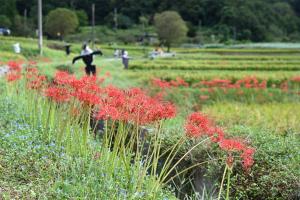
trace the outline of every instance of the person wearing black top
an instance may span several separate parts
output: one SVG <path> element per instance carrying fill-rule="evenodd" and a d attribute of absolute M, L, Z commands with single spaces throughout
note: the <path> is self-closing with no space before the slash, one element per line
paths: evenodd
<path fill-rule="evenodd" d="M 89 75 L 96 75 L 96 66 L 91 64 L 94 62 L 93 61 L 93 56 L 96 55 L 103 55 L 103 54 L 100 50 L 92 51 L 85 43 L 82 48 L 82 50 L 81 55 L 73 58 L 72 64 L 74 64 L 77 60 L 82 59 L 86 66 L 85 69 L 86 74 Z"/>

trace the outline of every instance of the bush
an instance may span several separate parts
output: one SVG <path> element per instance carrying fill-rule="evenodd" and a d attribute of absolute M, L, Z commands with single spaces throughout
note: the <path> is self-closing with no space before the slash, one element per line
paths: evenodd
<path fill-rule="evenodd" d="M 46 20 L 45 27 L 46 31 L 50 36 L 55 37 L 63 37 L 68 34 L 74 32 L 77 27 L 79 23 L 76 14 L 72 11 L 68 9 L 64 8 L 58 8 L 54 10 L 53 10 L 47 15 Z"/>
<path fill-rule="evenodd" d="M 79 22 L 79 26 L 87 26 L 89 24 L 88 17 L 85 11 L 83 10 L 80 10 L 76 11 L 76 14 Z"/>
<path fill-rule="evenodd" d="M 299 145 L 299 138 L 293 133 L 289 133 L 284 136 L 275 135 L 266 130 L 256 129 L 248 129 L 242 126 L 239 126 L 232 130 L 240 135 L 248 135 L 251 142 L 257 149 L 255 156 L 255 164 L 252 170 L 249 174 L 242 173 L 242 169 L 235 171 L 235 174 L 232 178 L 232 196 L 234 196 L 238 199 L 281 199 L 299 199 L 300 195 L 299 190 L 300 185 L 299 180 L 300 175 L 299 170 L 300 157 L 299 154 L 300 150 Z"/>
<path fill-rule="evenodd" d="M 173 11 L 165 11 L 165 12 L 158 14 L 156 14 L 154 19 L 155 23 L 156 30 L 160 40 L 163 43 L 168 47 L 168 52 L 172 43 L 179 42 L 185 38 L 187 33 L 188 29 L 185 23 L 181 17 L 177 12 Z"/>
<path fill-rule="evenodd" d="M 3 27 L 10 28 L 12 24 L 10 20 L 7 16 L 3 15 L 0 15 L 0 27 Z"/>

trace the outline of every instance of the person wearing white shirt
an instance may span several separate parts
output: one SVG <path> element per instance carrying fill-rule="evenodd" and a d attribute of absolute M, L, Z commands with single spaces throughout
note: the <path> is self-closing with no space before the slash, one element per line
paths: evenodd
<path fill-rule="evenodd" d="M 122 62 L 124 66 L 124 69 L 128 69 L 129 60 L 128 53 L 127 51 L 123 50 L 122 51 Z"/>
<path fill-rule="evenodd" d="M 82 59 L 86 66 L 85 68 L 86 74 L 87 76 L 92 75 L 96 76 L 96 66 L 92 64 L 93 62 L 93 56 L 96 55 L 103 55 L 101 51 L 100 50 L 94 51 L 93 51 L 89 48 L 87 44 L 84 44 L 82 48 L 81 55 L 74 58 L 73 59 L 72 64 L 74 64 L 77 60 Z"/>

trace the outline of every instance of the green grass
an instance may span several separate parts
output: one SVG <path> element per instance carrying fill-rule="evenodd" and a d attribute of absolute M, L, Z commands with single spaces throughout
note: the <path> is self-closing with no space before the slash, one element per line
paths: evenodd
<path fill-rule="evenodd" d="M 237 49 L 223 48 L 218 48 L 194 49 L 188 49 L 178 48 L 174 48 L 173 51 L 180 53 L 210 53 L 220 55 L 259 55 L 257 56 L 264 55 L 299 55 L 300 53 L 300 49 L 289 49 L 271 48 L 267 49 L 253 48 Z"/>
<path fill-rule="evenodd" d="M 300 125 L 298 121 L 300 114 L 299 112 L 293 112 L 296 110 L 300 109 L 300 103 L 276 103 L 260 104 L 262 105 L 251 103 L 253 104 L 229 103 L 220 102 L 208 106 L 204 108 L 204 112 L 208 113 L 211 116 L 218 122 L 224 126 L 228 127 L 232 127 L 236 125 L 254 127 L 265 130 L 271 131 L 278 134 L 295 134 L 300 132 Z"/>
<path fill-rule="evenodd" d="M 215 61 L 224 60 L 229 61 L 233 60 L 250 61 L 254 60 L 257 61 L 298 61 L 300 60 L 299 56 L 295 55 L 278 55 L 274 56 L 270 55 L 218 55 L 211 53 L 192 53 L 186 54 L 180 53 L 176 53 L 175 57 L 168 58 L 164 58 L 165 60 L 190 59 L 196 60 Z"/>
<path fill-rule="evenodd" d="M 184 70 L 131 70 L 123 74 L 132 80 L 139 80 L 144 83 L 149 83 L 152 78 L 160 78 L 164 80 L 174 80 L 178 77 L 180 77 L 190 84 L 194 84 L 198 83 L 203 80 L 222 79 L 228 79 L 234 81 L 244 78 L 248 76 L 255 76 L 259 80 L 267 80 L 270 87 L 273 84 L 280 84 L 282 81 L 287 80 L 295 76 L 299 76 L 300 72 L 296 71 L 254 71 L 243 71 L 235 70 L 237 71 L 227 70 L 212 70 L 206 71 Z"/>
<path fill-rule="evenodd" d="M 262 60 L 263 61 L 249 60 L 245 61 L 239 60 L 196 60 L 188 59 L 190 60 L 185 59 L 179 60 L 178 59 L 174 60 L 169 59 L 167 60 L 161 59 L 152 60 L 134 61 L 131 65 L 131 69 L 140 69 L 147 70 L 151 69 L 162 70 L 231 70 L 236 71 L 234 70 L 261 71 L 261 70 L 268 71 L 275 71 L 279 70 L 292 71 L 296 71 L 300 70 L 300 61 L 295 61 L 291 60 L 285 61 L 269 61 L 271 60 L 266 61 Z"/>

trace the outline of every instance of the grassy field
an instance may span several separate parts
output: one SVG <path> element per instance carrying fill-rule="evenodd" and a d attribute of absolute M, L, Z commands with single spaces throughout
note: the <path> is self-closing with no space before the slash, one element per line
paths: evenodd
<path fill-rule="evenodd" d="M 171 148 L 184 133 L 187 115 L 198 110 L 206 114 L 231 137 L 239 138 L 256 149 L 254 156 L 255 163 L 250 171 L 245 172 L 240 163 L 235 163 L 230 177 L 230 198 L 235 199 L 299 199 L 300 127 L 298 122 L 300 103 L 300 49 L 257 48 L 227 49 L 193 49 L 175 48 L 176 57 L 151 59 L 145 57 L 152 47 L 95 45 L 103 51 L 104 56 L 94 57 L 99 77 L 105 77 L 104 86 L 112 85 L 122 88 L 140 87 L 152 95 L 162 95 L 163 101 L 170 101 L 176 106 L 177 114 L 175 118 L 165 121 L 165 125 L 161 132 L 161 151 Z M 2 114 L 0 120 L 1 124 L 0 139 L 2 145 L 0 149 L 0 169 L 2 173 L 0 180 L 0 197 L 6 199 L 15 197 L 24 198 L 97 198 L 108 199 L 107 191 L 116 194 L 112 199 L 125 198 L 140 199 L 145 194 L 153 194 L 149 188 L 155 185 L 151 177 L 142 181 L 148 187 L 143 187 L 138 193 L 132 188 L 126 188 L 128 172 L 122 170 L 122 162 L 115 163 L 117 171 L 115 176 L 110 170 L 110 162 L 98 169 L 99 162 L 105 164 L 105 159 L 110 161 L 110 155 L 106 154 L 98 161 L 80 158 L 73 160 L 60 155 L 61 151 L 46 145 L 44 139 L 30 132 L 45 134 L 43 127 L 35 126 L 31 130 L 29 122 L 39 123 L 34 119 L 26 120 L 17 118 L 23 108 L 33 103 L 24 99 L 19 103 L 21 95 L 12 95 L 11 99 L 0 97 L 4 105 L 10 105 L 7 101 L 18 104 L 0 108 Z M 225 167 L 224 153 L 212 143 L 195 147 L 175 170 L 186 172 L 174 178 L 168 186 L 160 188 L 155 195 L 161 199 L 184 198 L 188 196 L 193 199 L 201 196 L 205 199 L 217 199 L 223 172 Z M 55 41 L 45 41 L 44 57 L 37 56 L 36 40 L 20 38 L 0 37 L 0 62 L 5 64 L 8 60 L 36 60 L 40 72 L 52 80 L 57 69 L 68 69 L 78 78 L 84 75 L 83 63 L 71 64 L 72 57 L 80 52 L 80 44 L 72 44 L 72 55 L 67 57 L 62 50 L 63 43 Z M 113 58 L 114 48 L 126 48 L 131 58 L 128 70 L 124 70 L 120 59 Z M 197 140 L 192 140 L 185 143 L 174 158 L 175 164 L 187 150 L 192 149 Z M 133 174 L 132 185 L 137 185 L 139 181 L 138 166 L 132 165 L 129 172 Z M 20 42 L 23 53 L 19 55 L 12 53 L 12 46 L 16 41 Z M 38 151 L 25 144 L 34 142 L 44 149 Z M 90 154 L 95 155 L 99 149 L 93 149 L 98 144 L 93 142 Z M 44 159 L 43 155 L 51 153 L 51 157 Z M 24 173 L 13 172 L 20 167 Z M 103 172 L 112 176 L 102 177 Z M 18 151 L 25 152 L 16 157 Z M 81 131 L 77 125 L 70 123 L 76 128 Z M 226 188 L 228 184 L 226 180 L 223 184 Z M 18 134 L 7 134 L 15 131 Z M 209 160 L 209 163 L 199 164 Z M 21 179 L 23 184 L 17 184 Z M 30 169 L 31 164 L 36 168 Z M 152 81 L 159 80 L 159 84 Z M 61 112 L 61 119 L 65 118 Z M 221 193 L 225 197 L 225 190 Z M 39 101 L 44 102 L 43 97 Z M 8 112 L 12 109 L 12 115 Z M 33 110 L 36 116 L 40 116 Z M 31 115 L 25 112 L 25 116 Z M 101 176 L 99 180 L 95 176 Z M 86 191 L 92 191 L 89 195 Z"/>

